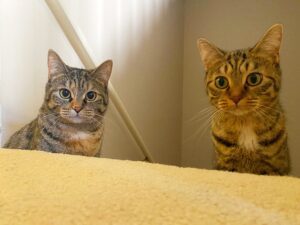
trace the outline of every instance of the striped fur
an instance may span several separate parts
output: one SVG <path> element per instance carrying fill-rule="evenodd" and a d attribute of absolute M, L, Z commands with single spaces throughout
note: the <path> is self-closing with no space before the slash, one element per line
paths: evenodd
<path fill-rule="evenodd" d="M 285 116 L 279 100 L 279 95 L 281 84 L 281 72 L 279 62 L 279 52 L 282 36 L 282 25 L 276 24 L 270 28 L 260 41 L 252 48 L 232 51 L 228 52 L 221 50 L 204 39 L 198 39 L 198 45 L 199 51 L 206 70 L 206 78 L 205 76 L 207 94 L 211 103 L 216 109 L 212 122 L 212 139 L 216 153 L 216 168 L 223 170 L 260 174 L 268 174 L 281 175 L 288 174 L 290 168 L 289 155 L 287 141 L 287 133 L 285 125 Z"/>
<path fill-rule="evenodd" d="M 48 65 L 49 75 L 43 104 L 36 119 L 15 133 L 3 147 L 10 148 L 40 150 L 51 152 L 60 153 L 76 154 L 90 156 L 99 156 L 103 137 L 103 118 L 108 105 L 108 92 L 107 87 L 112 68 L 112 61 L 106 61 L 97 68 L 93 70 L 87 70 L 69 67 L 60 58 L 54 51 L 49 50 L 48 57 Z M 68 98 L 63 97 L 61 91 L 65 89 L 67 90 L 66 94 L 70 94 Z M 95 98 L 87 98 L 90 96 Z"/>

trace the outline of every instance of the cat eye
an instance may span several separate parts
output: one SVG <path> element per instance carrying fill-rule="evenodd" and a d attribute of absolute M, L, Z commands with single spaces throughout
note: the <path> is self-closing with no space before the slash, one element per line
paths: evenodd
<path fill-rule="evenodd" d="M 249 74 L 246 81 L 249 86 L 255 86 L 261 83 L 262 79 L 262 78 L 261 74 L 257 73 L 253 73 Z"/>
<path fill-rule="evenodd" d="M 61 89 L 59 92 L 59 93 L 61 97 L 61 98 L 65 99 L 69 99 L 71 96 L 71 94 L 69 90 L 67 89 Z"/>
<path fill-rule="evenodd" d="M 220 89 L 224 89 L 228 87 L 228 82 L 227 78 L 224 77 L 224 76 L 220 76 L 216 78 L 215 83 L 216 87 L 218 87 Z"/>
<path fill-rule="evenodd" d="M 93 91 L 91 91 L 87 93 L 86 96 L 86 100 L 89 101 L 94 101 L 96 99 L 97 95 L 97 93 Z"/>

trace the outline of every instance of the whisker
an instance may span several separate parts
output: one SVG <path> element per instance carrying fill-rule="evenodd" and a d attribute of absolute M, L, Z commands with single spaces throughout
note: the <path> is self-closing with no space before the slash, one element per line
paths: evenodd
<path fill-rule="evenodd" d="M 185 123 L 189 123 L 194 122 L 200 119 L 199 118 L 201 119 L 202 116 L 205 115 L 212 113 L 215 109 L 215 107 L 211 106 L 209 106 L 205 108 L 196 113 L 193 117 L 183 122 Z"/>
<path fill-rule="evenodd" d="M 38 115 L 41 116 L 43 118 L 51 117 L 52 116 L 58 116 L 59 114 L 55 112 L 54 113 L 50 113 L 44 114 L 46 113 L 40 114 Z"/>
<path fill-rule="evenodd" d="M 206 121 L 199 127 L 196 130 L 191 136 L 184 139 L 183 143 L 187 143 L 188 142 L 192 139 L 194 139 L 194 138 L 199 136 L 201 140 L 201 138 L 202 138 L 204 134 L 210 126 L 212 121 L 218 113 L 222 111 L 223 110 L 216 110 L 212 112 L 208 115 L 206 116 Z M 199 140 L 198 138 L 197 140 Z M 208 116 L 208 119 L 207 117 Z"/>
<path fill-rule="evenodd" d="M 200 138 L 202 138 L 204 134 L 210 126 L 215 114 L 218 112 L 214 112 L 207 120 L 203 125 L 201 131 L 201 133 L 199 135 Z"/>
<path fill-rule="evenodd" d="M 263 120 L 267 120 L 267 122 L 272 122 L 277 119 L 275 118 L 277 117 L 270 115 L 272 114 L 267 113 L 266 111 L 261 108 L 262 109 L 257 109 L 256 111 L 258 115 L 260 115 Z"/>
<path fill-rule="evenodd" d="M 283 113 L 282 111 L 275 108 L 271 107 L 261 104 L 257 104 L 258 106 L 266 109 L 280 113 L 280 114 Z"/>

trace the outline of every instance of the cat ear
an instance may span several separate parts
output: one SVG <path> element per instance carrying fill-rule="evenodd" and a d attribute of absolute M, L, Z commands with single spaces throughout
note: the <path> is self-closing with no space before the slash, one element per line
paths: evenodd
<path fill-rule="evenodd" d="M 219 61 L 221 61 L 222 60 L 224 56 L 224 52 L 212 44 L 207 41 L 206 39 L 200 38 L 199 40 L 198 38 L 197 44 L 200 54 L 202 61 L 206 70 Z"/>
<path fill-rule="evenodd" d="M 263 55 L 268 56 L 275 60 L 275 62 L 279 63 L 279 52 L 282 39 L 283 29 L 283 25 L 281 24 L 276 24 L 271 27 L 268 30 L 258 43 L 250 50 L 252 52 L 259 55 Z"/>
<path fill-rule="evenodd" d="M 112 60 L 108 60 L 104 62 L 94 70 L 93 75 L 94 76 L 96 76 L 98 80 L 103 81 L 107 86 L 112 70 L 113 63 Z"/>
<path fill-rule="evenodd" d="M 64 63 L 56 52 L 51 49 L 49 49 L 48 54 L 48 77 L 49 79 L 54 75 L 67 72 L 66 71 L 66 67 L 65 63 Z"/>

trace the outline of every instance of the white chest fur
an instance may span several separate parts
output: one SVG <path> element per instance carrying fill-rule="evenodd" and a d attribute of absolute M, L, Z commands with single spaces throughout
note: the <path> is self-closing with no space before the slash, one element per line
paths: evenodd
<path fill-rule="evenodd" d="M 69 137 L 73 140 L 78 140 L 82 139 L 80 140 L 84 139 L 91 138 L 91 135 L 84 132 L 79 132 L 75 133 Z"/>
<path fill-rule="evenodd" d="M 238 142 L 239 146 L 240 146 L 246 149 L 247 150 L 252 151 L 258 148 L 257 136 L 253 129 L 251 125 L 246 125 L 242 127 L 240 135 Z"/>

